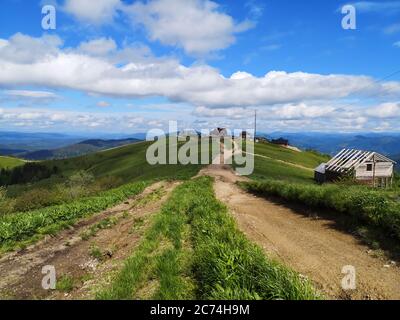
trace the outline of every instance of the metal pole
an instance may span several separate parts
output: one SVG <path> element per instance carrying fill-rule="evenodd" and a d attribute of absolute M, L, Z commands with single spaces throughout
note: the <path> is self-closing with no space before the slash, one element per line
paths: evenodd
<path fill-rule="evenodd" d="M 256 143 L 256 139 L 257 125 L 257 110 L 255 110 L 255 117 L 254 128 L 255 126 L 254 135 L 254 143 Z"/>
<path fill-rule="evenodd" d="M 373 160 L 373 185 L 374 189 L 376 185 L 375 183 L 375 181 L 376 169 L 375 171 L 376 165 L 375 159 L 375 155 L 374 153 Z"/>

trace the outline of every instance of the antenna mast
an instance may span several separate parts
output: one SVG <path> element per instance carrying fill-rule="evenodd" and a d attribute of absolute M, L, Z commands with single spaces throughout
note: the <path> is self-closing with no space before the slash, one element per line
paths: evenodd
<path fill-rule="evenodd" d="M 256 139 L 257 125 L 257 110 L 255 110 L 255 114 L 254 127 L 254 143 L 256 143 Z"/>

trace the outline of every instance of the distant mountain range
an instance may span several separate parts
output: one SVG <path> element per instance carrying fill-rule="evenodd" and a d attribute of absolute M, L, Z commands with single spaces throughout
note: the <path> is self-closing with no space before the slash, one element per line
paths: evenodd
<path fill-rule="evenodd" d="M 74 157 L 112 148 L 134 143 L 141 141 L 145 134 L 134 134 L 133 137 L 126 137 L 111 139 L 98 138 L 92 139 L 87 137 L 68 135 L 53 133 L 29 133 L 7 132 L 0 132 L 0 155 L 9 156 L 13 156 L 30 160 L 39 160 L 60 159 Z"/>
<path fill-rule="evenodd" d="M 327 133 L 298 133 L 275 132 L 267 134 L 259 134 L 269 138 L 277 138 L 281 137 L 289 140 L 291 145 L 304 149 L 313 149 L 330 155 L 334 155 L 344 148 L 350 148 L 375 151 L 385 155 L 396 161 L 400 165 L 400 133 L 371 133 L 355 134 L 345 133 L 341 134 Z"/>
<path fill-rule="evenodd" d="M 11 132 L 0 132 L 0 154 L 5 155 L 13 155 L 21 153 L 30 151 L 34 151 L 44 149 L 52 149 L 64 147 L 79 142 L 88 138 L 84 136 L 76 136 L 63 134 L 53 133 L 33 133 Z"/>

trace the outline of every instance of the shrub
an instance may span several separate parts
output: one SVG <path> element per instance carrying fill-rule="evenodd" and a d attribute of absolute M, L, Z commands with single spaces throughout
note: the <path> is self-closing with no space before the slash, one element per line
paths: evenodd
<path fill-rule="evenodd" d="M 64 199 L 62 195 L 58 192 L 57 187 L 55 190 L 51 191 L 47 189 L 35 189 L 25 192 L 15 199 L 14 211 L 19 212 L 23 212 L 38 209 L 44 207 L 62 203 Z"/>
<path fill-rule="evenodd" d="M 8 214 L 12 212 L 14 208 L 14 201 L 10 199 L 7 198 L 6 193 L 6 189 L 2 187 L 0 187 L 0 216 Z"/>

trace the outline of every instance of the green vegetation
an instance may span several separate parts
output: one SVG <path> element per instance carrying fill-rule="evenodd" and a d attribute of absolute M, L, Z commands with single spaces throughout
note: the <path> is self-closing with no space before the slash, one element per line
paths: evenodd
<path fill-rule="evenodd" d="M 132 299 L 145 297 L 159 299 L 187 299 L 191 298 L 204 299 L 315 299 L 320 298 L 309 283 L 299 277 L 296 273 L 265 257 L 262 250 L 247 240 L 243 234 L 236 228 L 234 220 L 228 213 L 226 207 L 216 200 L 213 191 L 211 178 L 203 177 L 185 183 L 177 188 L 152 223 L 139 247 L 126 262 L 122 270 L 116 276 L 112 284 L 98 295 L 98 299 Z"/>
<path fill-rule="evenodd" d="M 272 159 L 268 159 L 259 157 L 255 157 L 255 166 L 253 174 L 249 177 L 258 181 L 270 178 L 278 180 L 282 180 L 291 182 L 301 182 L 310 184 L 315 182 L 313 180 L 314 175 L 313 171 L 300 168 L 289 165 Z"/>
<path fill-rule="evenodd" d="M 82 240 L 86 241 L 95 236 L 99 230 L 110 229 L 114 226 L 119 222 L 119 219 L 115 217 L 110 217 L 104 219 L 97 223 L 93 225 L 87 230 L 83 232 L 80 236 L 81 236 Z"/>
<path fill-rule="evenodd" d="M 312 208 L 326 208 L 353 217 L 362 223 L 383 229 L 387 234 L 400 240 L 400 202 L 391 198 L 389 193 L 384 190 L 376 190 L 361 186 L 350 186 L 330 184 L 321 186 L 317 185 L 308 185 L 300 183 L 292 183 L 270 180 L 259 182 L 242 183 L 242 186 L 249 191 L 266 196 L 271 195 L 280 197 L 293 202 L 302 203 Z"/>
<path fill-rule="evenodd" d="M 0 185 L 9 185 L 27 183 L 34 182 L 45 179 L 50 177 L 54 174 L 58 174 L 58 168 L 55 166 L 51 168 L 40 163 L 29 162 L 11 169 L 2 169 L 0 172 Z"/>
<path fill-rule="evenodd" d="M 328 157 L 313 151 L 307 151 L 299 152 L 280 146 L 264 142 L 255 144 L 255 166 L 254 171 L 250 178 L 259 181 L 266 179 L 273 179 L 294 182 L 313 183 L 313 178 L 314 176 L 313 169 L 323 162 L 328 162 Z"/>
<path fill-rule="evenodd" d="M 30 163 L 12 170 L 3 171 L 0 175 L 0 185 L 7 185 L 6 196 L 9 202 L 7 213 L 12 212 L 22 212 L 34 210 L 50 206 L 64 204 L 85 197 L 95 195 L 103 191 L 118 187 L 126 183 L 148 180 L 187 179 L 197 174 L 202 167 L 201 165 L 158 165 L 152 166 L 147 163 L 146 156 L 146 151 L 150 143 L 143 142 L 85 156 L 63 160 L 45 161 L 38 163 Z"/>
<path fill-rule="evenodd" d="M 11 157 L 0 156 L 0 169 L 11 169 L 24 164 L 25 163 L 24 161 L 17 158 Z"/>
<path fill-rule="evenodd" d="M 74 278 L 68 275 L 64 275 L 57 279 L 56 286 L 56 290 L 63 292 L 68 293 L 72 291 L 74 287 Z"/>
<path fill-rule="evenodd" d="M 46 161 L 42 163 L 50 168 L 57 167 L 64 176 L 69 176 L 77 171 L 83 170 L 93 175 L 97 179 L 102 177 L 111 176 L 119 178 L 125 183 L 128 182 L 148 180 L 181 179 L 187 179 L 197 174 L 201 167 L 200 165 L 189 165 L 185 166 L 181 165 L 149 165 L 146 159 L 146 153 L 147 149 L 153 142 L 143 142 L 110 150 L 76 158 L 61 160 Z"/>
<path fill-rule="evenodd" d="M 314 151 L 304 151 L 300 152 L 283 147 L 278 145 L 262 142 L 255 144 L 255 154 L 257 154 L 275 159 L 306 167 L 307 168 L 313 169 L 320 164 L 329 160 L 329 157 L 318 153 Z"/>
<path fill-rule="evenodd" d="M 64 228 L 74 224 L 77 220 L 101 211 L 109 207 L 121 202 L 131 196 L 141 193 L 148 184 L 147 182 L 139 182 L 128 184 L 118 188 L 98 194 L 100 195 L 85 198 L 70 202 L 71 203 L 46 208 L 28 212 L 17 213 L 0 216 L 0 248 L 4 250 L 14 249 L 17 244 L 22 244 L 33 241 L 42 235 L 47 234 L 53 234 Z"/>

